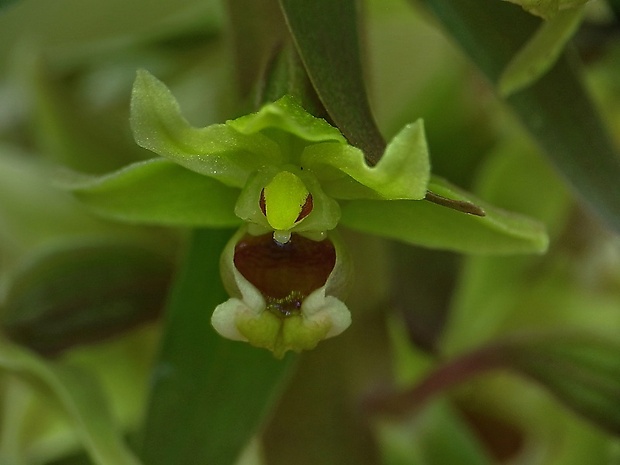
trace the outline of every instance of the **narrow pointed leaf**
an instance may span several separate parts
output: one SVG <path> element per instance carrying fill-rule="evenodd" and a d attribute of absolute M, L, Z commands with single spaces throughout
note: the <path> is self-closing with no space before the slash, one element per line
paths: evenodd
<path fill-rule="evenodd" d="M 342 224 L 351 228 L 425 247 L 451 250 L 467 253 L 491 253 L 496 254 L 529 253 L 542 253 L 547 249 L 548 239 L 543 225 L 529 218 L 492 207 L 438 178 L 434 178 L 429 185 L 430 190 L 446 198 L 473 203 L 481 207 L 487 215 L 479 216 L 463 213 L 427 201 L 405 200 L 380 201 L 374 200 L 358 200 L 342 202 Z"/>
<path fill-rule="evenodd" d="M 548 156 L 593 209 L 615 229 L 620 231 L 620 159 L 595 109 L 586 93 L 578 75 L 579 70 L 565 53 L 550 71 L 533 85 L 511 96 L 508 101 L 525 126 L 537 140 Z M 497 82 L 506 65 L 534 32 L 539 23 L 535 18 L 506 2 L 491 0 L 472 2 L 465 0 L 425 0 L 426 3 L 471 58 L 493 82 Z"/>
<path fill-rule="evenodd" d="M 106 400 L 99 385 L 84 372 L 72 370 L 65 366 L 45 363 L 37 357 L 3 339 L 0 339 L 0 370 L 18 376 L 28 383 L 41 394 L 49 396 L 52 401 L 62 409 L 74 426 L 93 463 L 97 465 L 139 465 L 139 461 L 122 441 L 120 432 L 116 427 L 107 406 Z"/>
<path fill-rule="evenodd" d="M 551 19 L 543 23 L 536 32 L 510 61 L 501 76 L 498 83 L 500 92 L 503 96 L 507 96 L 522 89 L 539 78 L 552 67 L 561 54 L 565 45 L 577 30 L 583 17 L 583 8 L 571 8 L 560 12 Z"/>
<path fill-rule="evenodd" d="M 369 104 L 365 86 L 358 32 L 358 14 L 355 0 L 314 0 L 310 1 L 280 0 L 286 20 L 308 74 L 318 94 L 330 117 L 352 145 L 362 150 L 371 164 L 377 164 L 386 146 L 374 120 Z"/>
<path fill-rule="evenodd" d="M 217 124 L 201 128 L 192 127 L 182 114 L 178 103 L 168 88 L 160 81 L 146 71 L 140 70 L 137 75 L 133 88 L 131 104 L 131 124 L 135 139 L 139 145 L 160 155 L 170 159 L 198 173 L 213 177 L 232 186 L 242 187 L 247 179 L 248 175 L 266 163 L 274 163 L 279 161 L 281 155 L 275 143 L 261 134 L 242 135 L 227 124 Z"/>
<path fill-rule="evenodd" d="M 277 394 L 294 358 L 278 361 L 269 352 L 251 347 L 247 344 L 224 339 L 215 333 L 210 322 L 213 309 L 228 298 L 220 282 L 219 257 L 232 232 L 200 230 L 195 232 L 185 265 L 171 296 L 160 355 L 155 367 L 151 397 L 145 424 L 141 450 L 144 461 L 150 465 L 202 465 L 207 464 L 232 465 L 258 428 Z"/>
<path fill-rule="evenodd" d="M 237 225 L 241 222 L 234 214 L 234 208 L 239 191 L 206 176 L 198 174 L 168 160 L 162 159 L 154 159 L 130 165 L 116 172 L 100 177 L 81 176 L 69 172 L 61 182 L 63 187 L 72 191 L 75 197 L 99 214 L 118 220 L 140 223 L 174 226 L 192 226 L 225 227 Z"/>

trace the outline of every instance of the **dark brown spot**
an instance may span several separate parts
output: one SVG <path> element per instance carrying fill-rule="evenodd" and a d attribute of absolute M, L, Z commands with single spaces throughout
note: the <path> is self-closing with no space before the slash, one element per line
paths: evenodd
<path fill-rule="evenodd" d="M 264 216 L 265 215 L 266 217 L 266 202 L 264 193 L 265 189 L 263 188 L 261 191 L 259 202 L 259 206 Z"/>
<path fill-rule="evenodd" d="M 336 256 L 335 249 L 330 240 L 314 241 L 294 233 L 288 243 L 280 244 L 274 240 L 272 234 L 254 236 L 246 234 L 235 246 L 234 264 L 241 274 L 263 294 L 270 309 L 286 315 L 299 311 L 304 298 L 317 289 L 323 286 L 335 266 Z"/>
<path fill-rule="evenodd" d="M 306 198 L 305 202 L 295 222 L 299 222 L 311 213 L 313 209 L 313 199 L 311 194 L 309 194 Z"/>

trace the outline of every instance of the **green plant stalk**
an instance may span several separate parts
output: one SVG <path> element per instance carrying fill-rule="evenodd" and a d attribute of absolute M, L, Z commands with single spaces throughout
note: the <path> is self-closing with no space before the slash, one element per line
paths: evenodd
<path fill-rule="evenodd" d="M 154 370 L 151 394 L 141 445 L 141 456 L 148 465 L 200 465 L 210 463 L 225 465 L 234 463 L 241 451 L 256 431 L 279 390 L 294 357 L 279 362 L 270 354 L 242 343 L 229 341 L 218 336 L 210 325 L 211 314 L 216 305 L 227 298 L 219 277 L 219 256 L 231 234 L 228 230 L 196 230 L 193 234 L 185 265 L 177 280 L 170 299 L 160 355 Z"/>

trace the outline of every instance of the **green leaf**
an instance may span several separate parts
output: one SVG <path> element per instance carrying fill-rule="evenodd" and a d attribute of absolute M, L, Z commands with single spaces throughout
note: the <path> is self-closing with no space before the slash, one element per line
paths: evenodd
<path fill-rule="evenodd" d="M 542 384 L 567 406 L 599 426 L 616 435 L 620 434 L 620 345 L 617 341 L 585 335 L 559 333 L 555 335 L 544 335 L 536 337 L 517 339 L 507 344 L 503 350 L 507 364 Z"/>
<path fill-rule="evenodd" d="M 294 0 L 280 0 L 286 20 L 308 74 L 328 114 L 350 143 L 363 151 L 370 164 L 376 164 L 383 154 L 385 143 L 375 122 L 368 102 L 360 53 L 358 29 L 357 28 L 358 18 L 355 0 L 317 0 L 301 2 Z"/>
<path fill-rule="evenodd" d="M 362 407 L 363 397 L 382 380 L 391 379 L 391 364 L 386 362 L 392 353 L 385 323 L 386 318 L 384 301 L 385 283 L 380 251 L 375 248 L 380 240 L 366 236 L 358 241 L 352 258 L 356 264 L 370 266 L 375 273 L 371 275 L 360 273 L 351 291 L 351 308 L 355 310 L 354 322 L 343 334 L 320 344 L 317 348 L 301 354 L 298 365 L 288 387 L 279 401 L 263 434 L 265 462 L 270 465 L 285 465 L 293 463 L 297 465 L 340 465 L 345 464 L 368 465 L 379 465 L 380 461 L 377 440 L 373 430 L 374 424 L 366 415 Z"/>
<path fill-rule="evenodd" d="M 0 3 L 0 11 L 5 8 L 8 7 L 17 2 L 17 0 L 1 0 Z"/>
<path fill-rule="evenodd" d="M 548 156 L 594 210 L 614 228 L 620 231 L 620 159 L 596 111 L 581 84 L 577 69 L 565 54 L 545 76 L 528 88 L 511 96 L 508 101 L 525 126 L 537 140 Z M 539 25 L 536 19 L 505 2 L 492 0 L 480 2 L 472 2 L 465 0 L 426 0 L 425 2 L 472 59 L 493 82 L 497 81 L 509 61 Z"/>
<path fill-rule="evenodd" d="M 235 67 L 235 76 L 240 96 L 243 100 L 249 100 L 257 89 L 265 72 L 265 64 L 271 61 L 276 50 L 282 46 L 282 42 L 288 39 L 288 32 L 278 3 L 272 0 L 228 0 L 224 2 L 229 26 L 228 33 L 230 37 L 231 53 Z M 264 102 L 260 98 L 260 103 Z"/>
<path fill-rule="evenodd" d="M 216 124 L 201 128 L 192 127 L 182 115 L 178 102 L 164 84 L 145 70 L 141 70 L 137 74 L 132 93 L 131 108 L 131 125 L 136 141 L 139 145 L 160 155 L 170 159 L 191 170 L 217 179 L 222 182 L 235 187 L 243 187 L 248 176 L 265 164 L 277 163 L 281 161 L 282 155 L 276 144 L 264 135 L 256 133 L 249 135 L 243 135 L 227 124 Z"/>
<path fill-rule="evenodd" d="M 433 397 L 452 387 L 491 370 L 510 369 L 538 382 L 566 406 L 598 426 L 616 435 L 620 433 L 620 345 L 617 340 L 589 333 L 556 330 L 533 333 L 515 333 L 453 359 L 434 370 L 412 388 L 395 392 L 377 399 L 374 407 L 377 411 L 404 414 L 411 411 L 416 411 Z"/>
<path fill-rule="evenodd" d="M 232 232 L 201 230 L 195 232 L 185 265 L 171 296 L 160 355 L 154 370 L 153 384 L 141 448 L 141 456 L 148 465 L 201 465 L 211 463 L 221 465 L 233 464 L 260 425 L 272 402 L 279 392 L 294 357 L 278 361 L 268 352 L 254 348 L 244 343 L 227 340 L 217 335 L 211 326 L 210 320 L 213 309 L 228 298 L 220 282 L 219 257 Z"/>
<path fill-rule="evenodd" d="M 171 275 L 171 263 L 162 255 L 135 244 L 106 241 L 97 243 L 91 242 L 47 250 L 33 257 L 12 276 L 4 303 L 1 320 L 3 329 L 11 339 L 40 353 L 50 355 L 75 345 L 95 342 L 133 328 L 138 324 L 157 317 L 160 313 Z"/>
<path fill-rule="evenodd" d="M 365 162 L 363 154 L 360 150 L 349 145 L 339 145 L 332 143 L 327 143 L 312 145 L 306 148 L 301 159 L 302 165 L 311 168 L 320 179 L 324 178 L 323 187 L 328 194 L 339 198 L 423 199 L 426 194 L 430 176 L 430 164 L 423 122 L 420 120 L 407 126 L 388 144 L 383 157 L 375 166 L 371 167 Z M 335 170 L 342 171 L 340 175 L 334 173 Z M 349 180 L 341 174 L 349 175 Z"/>
<path fill-rule="evenodd" d="M 378 201 L 374 200 L 355 200 L 341 203 L 342 214 L 341 224 L 361 231 L 431 248 L 447 249 L 467 253 L 511 254 L 516 253 L 543 253 L 547 248 L 548 240 L 544 227 L 539 223 L 524 216 L 492 207 L 438 178 L 433 178 L 429 186 L 430 190 L 446 198 L 473 203 L 482 207 L 487 215 L 481 216 L 466 214 L 425 201 L 407 200 Z"/>
<path fill-rule="evenodd" d="M 399 424 L 385 424 L 379 429 L 385 441 L 387 464 L 402 465 L 444 465 L 448 464 L 471 465 L 489 465 L 493 463 L 484 447 L 477 439 L 474 433 L 464 419 L 460 418 L 455 408 L 445 401 L 439 401 L 430 405 L 416 416 L 415 421 Z"/>
<path fill-rule="evenodd" d="M 73 173 L 67 173 L 60 181 L 61 186 L 72 191 L 75 197 L 98 213 L 111 218 L 124 221 L 172 226 L 190 226 L 229 227 L 239 224 L 240 220 L 234 215 L 234 207 L 240 191 L 225 185 L 211 178 L 196 173 L 165 159 L 153 159 L 130 165 L 116 172 L 100 177 L 83 176 Z"/>
<path fill-rule="evenodd" d="M 107 407 L 107 403 L 99 385 L 85 373 L 57 364 L 45 363 L 34 355 L 0 338 L 0 370 L 17 376 L 29 384 L 41 394 L 47 396 L 66 413 L 67 417 L 73 424 L 85 448 L 95 465 L 139 465 L 139 462 L 123 442 Z"/>
<path fill-rule="evenodd" d="M 532 14 L 540 16 L 547 19 L 551 19 L 566 9 L 581 7 L 591 0 L 507 0 L 520 6 L 525 10 Z"/>
<path fill-rule="evenodd" d="M 551 19 L 543 23 L 536 32 L 510 61 L 499 79 L 498 85 L 500 93 L 505 97 L 522 89 L 532 83 L 550 69 L 560 56 L 566 44 L 577 30 L 583 17 L 583 8 L 571 8 L 560 12 Z"/>

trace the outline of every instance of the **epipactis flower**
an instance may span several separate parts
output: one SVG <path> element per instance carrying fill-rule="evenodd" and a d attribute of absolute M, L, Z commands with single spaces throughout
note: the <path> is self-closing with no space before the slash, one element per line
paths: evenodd
<path fill-rule="evenodd" d="M 76 196 L 101 213 L 123 220 L 173 226 L 217 227 L 241 226 L 221 255 L 221 276 L 231 298 L 216 308 L 211 323 L 221 335 L 272 350 L 278 357 L 288 350 L 298 351 L 314 347 L 320 340 L 337 335 L 349 326 L 352 316 L 343 301 L 350 279 L 352 265 L 336 229 L 338 224 L 410 243 L 467 252 L 507 253 L 544 251 L 547 241 L 544 230 L 537 222 L 483 205 L 487 215 L 479 218 L 423 201 L 429 189 L 440 196 L 462 202 L 471 202 L 473 198 L 439 179 L 431 179 L 429 158 L 422 120 L 408 125 L 390 141 L 379 163 L 369 167 L 361 151 L 350 145 L 335 127 L 305 111 L 293 96 L 286 96 L 261 108 L 258 112 L 202 128 L 192 127 L 182 115 L 178 104 L 166 86 L 144 70 L 139 72 L 134 86 L 131 113 L 132 127 L 137 143 L 163 157 L 136 163 L 108 176 L 77 179 L 70 185 Z"/>

